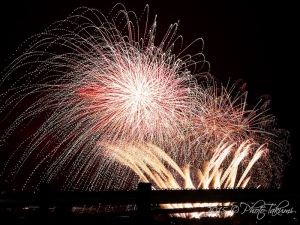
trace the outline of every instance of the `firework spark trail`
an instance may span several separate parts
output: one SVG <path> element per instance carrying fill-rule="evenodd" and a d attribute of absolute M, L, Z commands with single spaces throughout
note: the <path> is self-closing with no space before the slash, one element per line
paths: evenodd
<path fill-rule="evenodd" d="M 96 148 L 94 140 L 118 141 L 123 140 L 135 142 L 149 141 L 160 145 L 176 146 L 176 141 L 172 142 L 188 125 L 190 116 L 193 112 L 194 97 L 196 81 L 187 67 L 197 63 L 192 57 L 178 58 L 172 52 L 177 25 L 171 25 L 159 47 L 154 46 L 156 24 L 156 20 L 146 34 L 142 37 L 129 20 L 129 14 L 124 10 L 119 11 L 116 18 L 126 19 L 125 25 L 119 29 L 115 26 L 116 22 L 113 18 L 111 23 L 97 10 L 81 8 L 65 20 L 54 23 L 44 32 L 33 38 L 33 43 L 27 51 L 13 62 L 6 72 L 4 79 L 22 68 L 31 70 L 17 80 L 11 89 L 1 95 L 7 106 L 32 96 L 38 96 L 36 101 L 13 122 L 4 136 L 8 136 L 23 122 L 46 111 L 48 115 L 46 120 L 36 133 L 32 135 L 30 144 L 27 148 L 26 152 L 20 160 L 19 165 L 23 165 L 29 156 L 35 153 L 41 147 L 45 153 L 55 140 L 55 146 L 50 153 L 46 153 L 47 161 L 56 160 L 49 168 L 53 177 L 61 170 L 69 165 L 73 159 L 79 166 L 82 162 L 88 169 L 90 161 L 76 160 L 77 156 L 88 155 L 92 151 L 103 151 Z M 29 84 L 21 86 L 15 95 L 15 87 L 28 80 Z M 12 176 L 17 174 L 20 167 L 16 167 Z M 86 14 L 97 19 L 95 23 Z M 120 33 L 126 27 L 127 34 Z M 60 153 L 62 148 L 66 149 Z"/>
<path fill-rule="evenodd" d="M 66 19 L 53 24 L 43 32 L 34 36 L 24 45 L 29 47 L 7 67 L 0 82 L 1 88 L 10 85 L 9 89 L 0 94 L 1 103 L 0 114 L 8 114 L 3 120 L 8 120 L 18 107 L 28 100 L 33 101 L 11 124 L 2 136 L 5 140 L 21 127 L 29 126 L 38 117 L 45 118 L 41 126 L 14 151 L 4 168 L 2 175 L 10 172 L 6 179 L 14 179 L 33 157 L 37 157 L 38 162 L 25 182 L 24 188 L 29 185 L 34 176 L 40 176 L 39 182 L 52 182 L 64 172 L 66 177 L 63 189 L 81 188 L 83 190 L 95 190 L 135 188 L 140 180 L 154 182 L 158 188 L 226 188 L 268 186 L 273 175 L 281 174 L 285 161 L 280 159 L 287 147 L 286 136 L 280 136 L 282 131 L 275 128 L 275 117 L 269 113 L 268 101 L 260 100 L 252 109 L 247 103 L 247 93 L 244 85 L 222 86 L 205 70 L 207 63 L 202 52 L 192 55 L 183 55 L 187 47 L 175 54 L 176 44 L 182 40 L 182 36 L 176 36 L 178 24 L 171 24 L 165 35 L 158 45 L 155 40 L 157 24 L 156 17 L 150 27 L 148 21 L 149 7 L 145 6 L 146 21 L 141 28 L 138 17 L 132 12 L 126 11 L 125 7 L 119 4 L 111 11 L 122 8 L 109 18 L 97 10 L 82 7 L 77 9 Z M 198 204 L 175 205 L 170 207 L 198 207 Z M 9 83 L 9 79 L 17 74 L 25 74 L 15 79 L 13 84 Z M 21 151 L 22 155 L 14 165 L 14 160 Z M 197 39 L 203 46 L 202 39 Z"/>
<path fill-rule="evenodd" d="M 191 179 L 189 165 L 187 165 L 183 168 L 179 168 L 177 164 L 170 158 L 166 155 L 163 159 L 166 161 L 160 159 L 161 155 L 165 155 L 164 151 L 156 146 L 148 144 L 144 146 L 140 145 L 136 146 L 124 145 L 123 149 L 119 149 L 118 145 L 104 143 L 113 159 L 133 170 L 140 177 L 143 182 L 149 182 L 153 183 L 155 189 L 174 189 L 188 188 L 195 189 L 196 187 L 205 189 L 212 188 L 245 188 L 250 179 L 247 175 L 250 169 L 260 157 L 263 152 L 268 150 L 265 146 L 261 146 L 257 149 L 253 149 L 252 144 L 248 141 L 246 141 L 236 148 L 235 144 L 221 143 L 219 145 L 215 150 L 215 155 L 207 163 L 208 166 L 202 172 L 198 168 L 198 174 L 199 174 L 197 183 Z M 160 206 L 163 208 L 184 208 L 210 206 L 215 206 L 219 203 L 192 203 L 187 203 L 185 204 L 164 204 Z M 206 212 L 202 213 L 190 213 L 177 215 L 183 217 L 198 217 L 209 216 Z M 223 172 L 222 164 L 230 153 L 233 157 L 229 167 Z M 251 155 L 246 169 L 243 169 L 240 162 L 245 159 L 247 155 Z M 170 173 L 168 166 L 173 169 L 175 173 Z M 176 172 L 180 177 L 181 178 L 176 177 Z M 236 179 L 240 179 L 236 185 Z M 227 213 L 227 217 L 233 214 Z M 213 213 L 211 216 L 216 216 Z"/>
<path fill-rule="evenodd" d="M 241 143 L 248 139 L 257 142 L 258 146 L 265 143 L 270 142 L 275 135 L 271 129 L 274 125 L 275 119 L 273 115 L 266 113 L 270 110 L 263 104 L 258 104 L 252 109 L 247 109 L 247 92 L 242 89 L 238 89 L 237 84 L 235 84 L 230 87 L 217 84 L 216 80 L 211 77 L 206 77 L 204 82 L 200 82 L 197 100 L 199 101 L 197 104 L 197 116 L 193 118 L 193 129 L 191 133 L 191 138 L 196 144 L 199 143 L 202 148 L 202 155 L 204 151 L 203 146 L 205 142 L 206 149 L 213 147 L 221 140 L 225 139 L 229 142 L 236 142 Z M 260 140 L 254 136 L 260 134 Z"/>
<path fill-rule="evenodd" d="M 58 36 L 56 32 L 60 29 L 55 28 L 49 29 L 26 53 L 16 60 L 17 65 L 22 65 L 28 63 L 33 65 L 39 64 L 38 68 L 19 80 L 21 81 L 29 76 L 35 77 L 45 71 L 47 74 L 40 84 L 31 86 L 34 92 L 48 93 L 34 104 L 29 111 L 33 113 L 39 111 L 58 109 L 48 120 L 50 127 L 63 122 L 70 124 L 83 119 L 82 117 L 86 117 L 84 127 L 87 132 L 101 132 L 102 137 L 109 133 L 108 138 L 114 140 L 122 138 L 152 141 L 152 139 L 161 140 L 173 138 L 174 134 L 180 132 L 187 119 L 192 107 L 191 95 L 194 84 L 190 71 L 186 70 L 187 64 L 192 63 L 191 59 L 183 60 L 175 57 L 169 50 L 165 51 L 159 47 L 155 47 L 153 34 L 156 22 L 152 26 L 149 32 L 147 41 L 136 42 L 130 38 L 133 28 L 128 25 L 130 36 L 123 36 L 113 23 L 105 22 L 98 27 L 83 15 L 74 15 L 63 21 L 65 26 L 74 24 L 73 18 L 80 17 L 90 23 L 82 25 L 76 23 L 75 31 L 65 30 L 67 34 Z M 67 48 L 67 52 L 71 53 L 57 55 L 39 51 L 40 48 L 52 48 L 56 45 Z M 15 124 L 33 115 L 23 114 Z M 35 60 L 36 54 L 40 57 L 50 57 L 44 61 Z M 11 67 L 6 74 L 12 73 L 16 68 Z M 176 33 L 176 28 L 173 33 L 167 32 L 172 36 Z M 160 47 L 166 47 L 161 42 Z M 27 89 L 25 95 L 29 94 Z M 91 35 L 92 32 L 97 34 Z"/>

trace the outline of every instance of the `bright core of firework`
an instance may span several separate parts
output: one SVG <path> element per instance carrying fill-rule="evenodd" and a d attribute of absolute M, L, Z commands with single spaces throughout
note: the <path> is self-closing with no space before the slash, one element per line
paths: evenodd
<path fill-rule="evenodd" d="M 287 136 L 284 130 L 275 129 L 275 117 L 269 113 L 268 102 L 262 99 L 252 108 L 247 103 L 247 94 L 244 83 L 224 86 L 216 81 L 206 70 L 209 66 L 201 52 L 194 55 L 184 55 L 185 50 L 195 43 L 203 43 L 200 38 L 175 55 L 176 46 L 182 46 L 182 36 L 176 36 L 178 24 L 172 24 L 160 42 L 156 44 L 156 20 L 149 26 L 149 9 L 146 5 L 142 18 L 138 18 L 135 13 L 126 11 L 124 5 L 118 4 L 112 10 L 110 17 L 106 17 L 97 10 L 83 7 L 77 9 L 65 19 L 54 23 L 43 32 L 32 37 L 23 45 L 28 47 L 4 71 L 0 84 L 5 91 L 1 93 L 1 114 L 8 114 L 3 121 L 12 121 L 1 137 L 4 141 L 21 128 L 35 131 L 18 146 L 5 165 L 2 175 L 7 180 L 15 180 L 26 165 L 32 171 L 24 182 L 23 188 L 38 187 L 39 182 L 52 182 L 65 175 L 63 189 L 79 188 L 85 190 L 121 189 L 136 188 L 139 181 L 148 181 L 154 184 L 155 188 L 221 188 L 268 187 L 272 183 L 278 186 L 285 162 L 281 157 L 288 154 Z M 162 207 L 198 207 L 200 204 L 162 205 Z M 15 111 L 25 103 L 27 108 L 15 118 Z M 38 117 L 45 118 L 37 128 L 32 127 Z M 206 216 L 202 214 L 177 215 L 180 216 Z M 19 73 L 24 76 L 15 78 Z"/>
<path fill-rule="evenodd" d="M 191 81 L 182 75 L 174 63 L 165 65 L 166 60 L 165 56 L 159 57 L 155 57 L 155 62 L 149 61 L 158 53 L 153 51 L 144 53 L 141 49 L 133 49 L 129 57 L 125 51 L 117 55 L 112 53 L 115 51 L 121 52 L 119 49 L 115 49 L 111 52 L 103 51 L 102 58 L 106 55 L 110 59 L 97 59 L 97 63 L 101 60 L 103 61 L 97 71 L 89 75 L 89 77 L 82 77 L 87 82 L 81 82 L 78 93 L 83 98 L 82 102 L 94 115 L 93 125 L 100 129 L 114 132 L 113 140 L 120 139 L 141 140 L 163 140 L 167 138 L 171 139 L 185 124 L 191 111 L 190 91 L 190 87 L 185 84 Z M 96 84 L 90 87 L 90 80 L 95 80 Z M 78 99 L 78 95 L 73 97 Z"/>

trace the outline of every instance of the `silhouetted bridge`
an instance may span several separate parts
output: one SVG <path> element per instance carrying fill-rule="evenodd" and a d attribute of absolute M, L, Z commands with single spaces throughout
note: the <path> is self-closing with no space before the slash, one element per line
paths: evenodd
<path fill-rule="evenodd" d="M 21 208 L 30 207 L 39 208 L 36 215 L 42 214 L 42 218 L 50 218 L 45 216 L 49 215 L 49 208 L 57 208 L 63 210 L 68 216 L 73 207 L 91 206 L 96 208 L 100 205 L 126 205 L 135 204 L 138 210 L 125 211 L 119 210 L 113 212 L 97 211 L 96 215 L 102 218 L 107 217 L 129 216 L 135 220 L 138 224 L 150 225 L 154 214 L 160 214 L 187 213 L 196 212 L 209 212 L 212 207 L 182 208 L 164 209 L 154 206 L 159 204 L 192 203 L 229 203 L 229 205 L 224 204 L 230 211 L 233 204 L 247 203 L 252 205 L 261 200 L 266 203 L 279 204 L 284 201 L 288 203 L 288 208 L 294 208 L 300 204 L 300 194 L 293 191 L 278 189 L 220 189 L 176 190 L 151 190 L 151 183 L 140 183 L 137 190 L 121 191 L 77 192 L 55 192 L 49 191 L 49 186 L 45 185 L 41 186 L 39 192 L 34 193 L 22 192 L 0 193 L 0 212 L 4 212 L 10 208 Z M 21 212 L 25 214 L 26 209 Z"/>
<path fill-rule="evenodd" d="M 152 204 L 185 203 L 211 203 L 216 202 L 220 203 L 235 202 L 255 202 L 259 200 L 263 200 L 266 202 L 280 202 L 284 200 L 300 203 L 300 194 L 292 191 L 277 189 L 217 189 L 165 190 L 151 190 L 151 185 L 147 183 L 143 183 L 139 185 L 138 190 L 120 191 L 79 192 L 51 192 L 46 188 L 41 188 L 40 192 L 32 193 L 25 192 L 5 193 L 0 194 L 0 207 L 4 208 L 11 207 L 15 207 L 38 206 L 43 203 L 51 207 L 63 205 L 75 206 L 82 205 L 89 205 L 108 204 L 115 205 L 138 204 L 142 201 Z"/>

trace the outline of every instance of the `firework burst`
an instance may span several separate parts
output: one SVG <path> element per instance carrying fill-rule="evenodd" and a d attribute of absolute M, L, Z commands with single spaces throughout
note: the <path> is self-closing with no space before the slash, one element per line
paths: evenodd
<path fill-rule="evenodd" d="M 222 86 L 204 70 L 209 67 L 201 51 L 194 55 L 184 55 L 185 49 L 175 52 L 177 42 L 182 42 L 182 37 L 176 35 L 178 24 L 172 24 L 160 42 L 156 44 L 156 17 L 149 27 L 148 6 L 144 7 L 145 23 L 140 27 L 136 13 L 126 11 L 123 5 L 119 4 L 113 8 L 110 17 L 106 17 L 97 10 L 82 7 L 77 9 L 66 19 L 53 24 L 43 32 L 32 37 L 26 43 L 27 49 L 6 68 L 0 86 L 9 88 L 0 95 L 2 103 L 0 113 L 7 113 L 6 121 L 13 116 L 13 121 L 1 137 L 6 140 L 21 127 L 30 127 L 37 117 L 45 118 L 42 123 L 12 154 L 4 168 L 2 175 L 14 179 L 30 160 L 35 157 L 36 162 L 23 187 L 27 187 L 34 176 L 39 176 L 39 182 L 49 182 L 59 177 L 62 172 L 66 176 L 64 189 L 80 188 L 86 190 L 118 189 L 135 188 L 140 180 L 154 182 L 156 188 L 228 188 L 269 186 L 274 170 L 279 178 L 286 161 L 281 160 L 282 152 L 287 149 L 286 136 L 283 131 L 275 129 L 275 117 L 269 113 L 267 101 L 260 100 L 252 109 L 247 104 L 247 93 L 244 85 Z M 15 119 L 14 113 L 18 107 L 29 100 L 33 102 Z M 19 74 L 25 75 L 14 78 L 13 85 L 8 80 Z M 14 159 L 18 157 L 22 154 L 15 165 Z"/>
<path fill-rule="evenodd" d="M 2 85 L 14 74 L 26 70 L 25 75 L 17 79 L 8 91 L 1 95 L 3 103 L 2 112 L 12 104 L 15 108 L 23 99 L 36 98 L 33 102 L 11 125 L 3 136 L 8 136 L 25 121 L 44 112 L 48 113 L 46 119 L 38 131 L 31 136 L 25 155 L 13 170 L 13 174 L 17 174 L 20 166 L 26 161 L 27 157 L 38 151 L 38 155 L 45 154 L 44 162 L 55 159 L 55 163 L 50 167 L 50 171 L 54 170 L 51 176 L 56 175 L 56 171 L 66 166 L 79 155 L 85 155 L 101 154 L 102 149 L 96 144 L 99 140 L 104 141 L 151 142 L 164 146 L 174 146 L 177 138 L 188 126 L 195 105 L 194 96 L 196 85 L 195 77 L 188 68 L 198 63 L 204 64 L 204 58 L 197 62 L 193 58 L 203 56 L 197 53 L 194 57 L 188 56 L 180 58 L 172 53 L 176 41 L 181 39 L 176 36 L 177 24 L 171 25 L 164 38 L 158 46 L 154 45 L 156 25 L 155 19 L 148 30 L 146 22 L 144 33 L 140 32 L 139 24 L 134 24 L 130 17 L 136 18 L 135 14 L 126 11 L 124 6 L 116 5 L 123 8 L 115 14 L 111 21 L 95 9 L 80 8 L 74 11 L 67 19 L 54 23 L 42 33 L 31 38 L 29 48 L 6 69 Z M 87 167 L 91 167 L 90 162 L 84 161 Z M 148 22 L 148 6 L 146 6 L 147 18 Z"/>

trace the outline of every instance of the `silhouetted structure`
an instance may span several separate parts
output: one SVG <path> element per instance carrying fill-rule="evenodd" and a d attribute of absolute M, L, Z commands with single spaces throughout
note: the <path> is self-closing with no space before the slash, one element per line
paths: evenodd
<path fill-rule="evenodd" d="M 152 223 L 151 206 L 151 184 L 149 183 L 139 183 L 138 186 L 137 206 L 138 208 L 138 224 L 150 224 L 151 221 Z"/>
<path fill-rule="evenodd" d="M 286 199 L 289 203 L 289 208 L 298 206 L 300 202 L 300 197 L 299 193 L 286 190 L 276 189 L 211 189 L 189 190 L 151 190 L 151 183 L 140 183 L 137 190 L 123 191 L 125 190 L 117 191 L 81 192 L 51 192 L 48 184 L 42 184 L 38 193 L 19 192 L 8 192 L 0 194 L 0 214 L 4 215 L 5 210 L 9 208 L 17 208 L 21 209 L 25 207 L 36 208 L 39 213 L 34 215 L 39 215 L 46 219 L 49 214 L 49 208 L 55 208 L 55 214 L 52 214 L 52 219 L 59 215 L 69 216 L 67 220 L 74 219 L 76 222 L 76 216 L 72 211 L 72 207 L 76 206 L 91 205 L 97 206 L 100 203 L 110 205 L 125 205 L 132 204 L 137 205 L 137 210 L 127 211 L 106 212 L 102 211 L 95 214 L 97 218 L 111 218 L 113 217 L 121 219 L 122 217 L 135 218 L 130 222 L 140 224 L 153 224 L 153 215 L 159 215 L 177 213 L 207 212 L 211 209 L 208 207 L 172 209 L 168 209 L 152 208 L 152 205 L 178 203 L 213 203 L 213 202 L 238 204 L 243 202 L 251 204 L 260 200 L 277 204 Z"/>
<path fill-rule="evenodd" d="M 200 189 L 196 190 L 151 190 L 151 194 L 147 196 L 145 194 L 140 196 L 147 197 L 151 204 L 183 203 L 190 203 L 205 202 L 209 203 L 216 202 L 251 202 L 260 200 L 276 202 L 286 200 L 299 203 L 300 201 L 300 195 L 299 193 L 286 190 L 274 189 Z M 105 204 L 138 204 L 138 197 L 139 195 L 137 190 L 131 190 L 127 191 L 123 190 L 117 191 L 82 192 L 46 192 L 47 188 L 41 190 L 42 194 L 38 193 L 18 192 L 8 192 L 0 194 L 0 207 L 16 207 L 39 206 L 41 199 L 45 202 L 47 202 L 49 206 L 70 205 L 96 205 L 100 203 Z"/>

